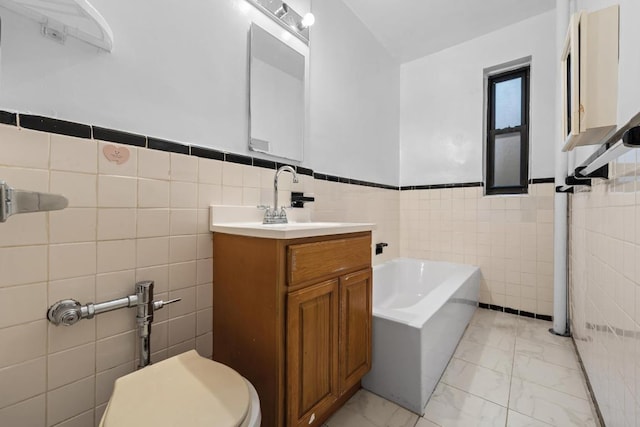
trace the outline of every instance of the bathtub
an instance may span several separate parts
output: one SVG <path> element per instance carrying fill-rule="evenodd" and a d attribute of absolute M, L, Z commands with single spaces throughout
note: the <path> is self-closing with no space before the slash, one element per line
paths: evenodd
<path fill-rule="evenodd" d="M 422 415 L 426 404 L 449 361 L 477 306 L 480 283 L 480 271 L 478 267 L 468 265 L 403 258 L 399 258 L 373 267 L 373 316 L 372 369 L 362 380 L 362 387 L 398 404 L 415 413 Z"/>

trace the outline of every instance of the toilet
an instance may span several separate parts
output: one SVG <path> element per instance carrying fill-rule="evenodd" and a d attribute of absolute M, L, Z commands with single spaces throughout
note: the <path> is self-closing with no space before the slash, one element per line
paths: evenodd
<path fill-rule="evenodd" d="M 248 381 L 235 371 L 227 366 L 200 356 L 194 349 L 179 355 L 149 366 L 116 380 L 113 392 L 100 423 L 100 427 L 138 427 L 142 426 L 165 427 L 176 426 L 205 427 L 259 427 L 261 420 L 259 399 L 255 389 Z"/>

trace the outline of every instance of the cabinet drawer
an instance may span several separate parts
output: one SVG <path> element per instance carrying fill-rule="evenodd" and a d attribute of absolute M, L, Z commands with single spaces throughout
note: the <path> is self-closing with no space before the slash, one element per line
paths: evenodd
<path fill-rule="evenodd" d="M 371 262 L 371 236 L 363 236 L 302 244 L 290 245 L 287 250 L 288 260 L 288 286 L 294 286 L 310 280 L 331 276 L 339 275 L 345 272 L 369 267 Z"/>

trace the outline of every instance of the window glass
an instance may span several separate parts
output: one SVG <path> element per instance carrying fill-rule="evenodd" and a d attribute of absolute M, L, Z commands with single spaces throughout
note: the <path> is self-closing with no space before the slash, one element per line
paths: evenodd
<path fill-rule="evenodd" d="M 528 188 L 529 114 L 529 66 L 509 71 L 499 74 L 488 76 L 487 98 L 487 134 L 485 163 L 486 194 L 520 194 L 527 193 Z"/>
<path fill-rule="evenodd" d="M 522 125 L 522 113 L 521 109 L 522 99 L 522 77 L 512 79 L 500 82 L 495 84 L 495 129 L 503 129 Z"/>
<path fill-rule="evenodd" d="M 520 167 L 521 151 L 521 141 L 520 132 L 497 135 L 495 138 L 495 168 L 494 185 L 497 187 L 504 187 L 519 186 L 521 175 Z"/>

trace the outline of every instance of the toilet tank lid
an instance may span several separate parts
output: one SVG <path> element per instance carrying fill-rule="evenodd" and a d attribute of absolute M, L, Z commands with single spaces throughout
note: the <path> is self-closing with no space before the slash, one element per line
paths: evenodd
<path fill-rule="evenodd" d="M 195 427 L 206 426 L 240 426 L 248 415 L 250 407 L 250 399 L 249 390 L 244 378 L 231 368 L 217 362 L 199 356 L 195 350 L 191 350 L 117 379 L 111 398 L 102 419 L 101 427 L 122 427 L 146 425 L 152 425 L 157 427 L 182 425 Z"/>

